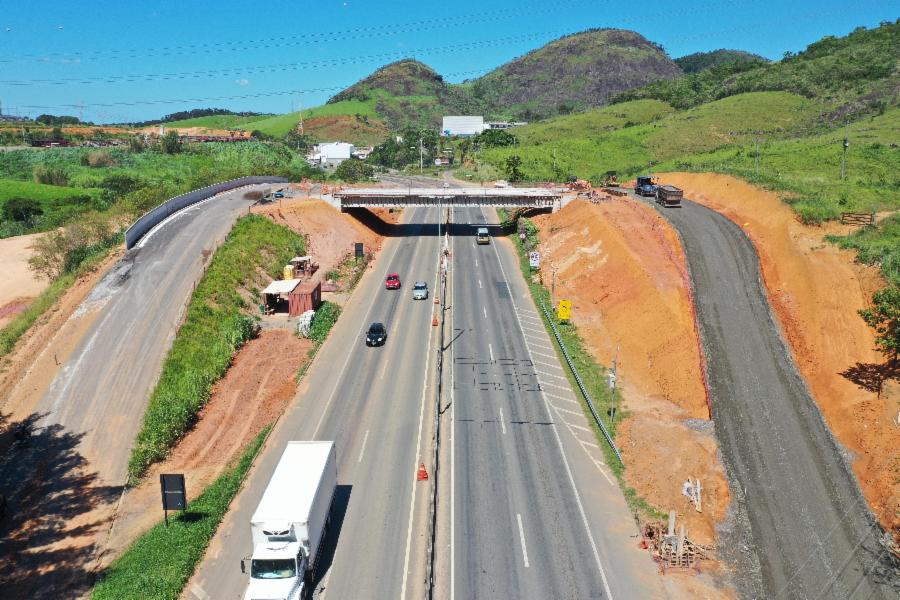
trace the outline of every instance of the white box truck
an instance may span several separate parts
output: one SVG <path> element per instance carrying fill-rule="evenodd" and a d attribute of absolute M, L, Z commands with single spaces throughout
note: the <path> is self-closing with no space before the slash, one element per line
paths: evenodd
<path fill-rule="evenodd" d="M 250 578 L 244 600 L 296 600 L 306 597 L 328 527 L 337 478 L 335 445 L 333 441 L 312 442 L 290 441 L 287 445 L 251 519 L 251 531 L 253 551 L 250 561 Z M 245 562 L 241 561 L 242 572 L 246 572 Z"/>

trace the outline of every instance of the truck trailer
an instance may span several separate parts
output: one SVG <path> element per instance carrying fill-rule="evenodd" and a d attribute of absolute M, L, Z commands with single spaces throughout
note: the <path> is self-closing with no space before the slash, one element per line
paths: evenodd
<path fill-rule="evenodd" d="M 250 522 L 253 551 L 250 560 L 250 577 L 244 600 L 299 600 L 308 596 L 322 545 L 327 533 L 337 478 L 335 444 L 331 441 L 289 441 L 269 481 Z M 246 572 L 245 561 L 241 560 L 241 571 Z"/>
<path fill-rule="evenodd" d="M 683 190 L 671 185 L 658 186 L 656 193 L 656 202 L 666 207 L 680 207 L 683 196 Z"/>

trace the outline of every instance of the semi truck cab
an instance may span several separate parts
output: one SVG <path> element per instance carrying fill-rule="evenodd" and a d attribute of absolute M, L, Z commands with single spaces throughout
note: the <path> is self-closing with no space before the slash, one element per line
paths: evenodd
<path fill-rule="evenodd" d="M 261 544 L 256 547 L 250 561 L 250 581 L 244 597 L 245 600 L 266 600 L 274 598 L 288 600 L 298 600 L 304 597 L 305 589 L 305 579 L 307 559 L 302 545 L 298 542 L 273 542 L 268 544 Z M 242 560 L 242 571 L 246 570 Z"/>

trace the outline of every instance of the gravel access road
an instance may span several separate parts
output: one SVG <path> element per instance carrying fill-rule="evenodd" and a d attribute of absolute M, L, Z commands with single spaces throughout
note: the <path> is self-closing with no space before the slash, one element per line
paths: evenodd
<path fill-rule="evenodd" d="M 720 544 L 719 551 L 741 563 L 743 596 L 776 599 L 894 599 L 900 594 L 900 575 L 889 563 L 885 549 L 879 543 L 880 533 L 844 456 L 795 367 L 774 320 L 761 281 L 759 260 L 751 241 L 737 225 L 716 212 L 687 200 L 681 209 L 660 209 L 681 234 L 691 275 L 704 348 L 716 431 L 737 505 L 734 536 Z"/>

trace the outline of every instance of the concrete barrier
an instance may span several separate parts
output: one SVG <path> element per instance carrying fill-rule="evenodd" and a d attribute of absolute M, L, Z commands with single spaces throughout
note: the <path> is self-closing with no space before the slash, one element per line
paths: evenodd
<path fill-rule="evenodd" d="M 130 249 L 149 231 L 155 226 L 173 214 L 185 208 L 223 192 L 249 185 L 272 183 L 287 183 L 287 179 L 282 177 L 264 176 L 250 176 L 215 184 L 174 197 L 144 214 L 125 231 L 125 248 Z"/>

